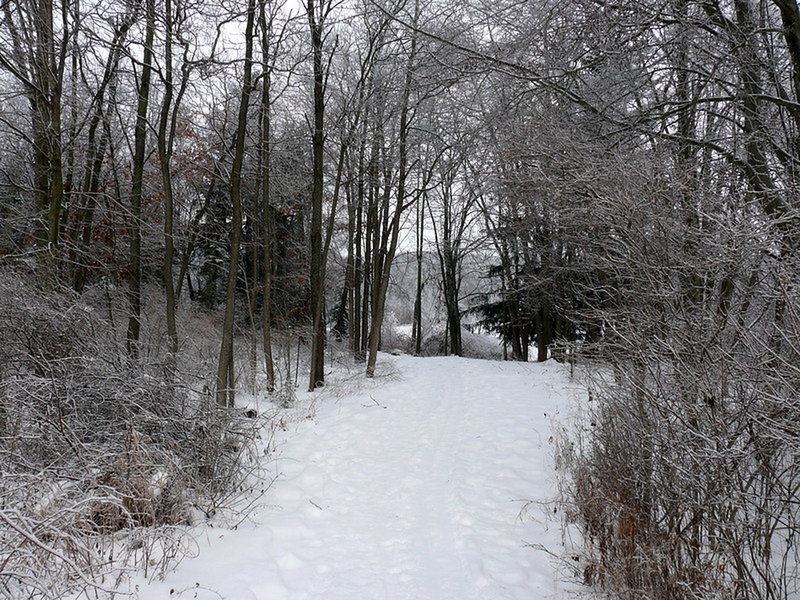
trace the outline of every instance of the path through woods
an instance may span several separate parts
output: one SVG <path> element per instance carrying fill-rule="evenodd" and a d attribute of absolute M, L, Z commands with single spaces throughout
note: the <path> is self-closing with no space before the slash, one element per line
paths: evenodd
<path fill-rule="evenodd" d="M 567 597 L 568 576 L 541 547 L 561 556 L 565 550 L 559 514 L 554 514 L 556 490 L 551 433 L 553 419 L 564 418 L 577 387 L 557 363 L 526 364 L 447 358 L 386 357 L 396 374 L 365 383 L 357 394 L 320 401 L 315 418 L 290 428 L 275 454 L 269 457 L 271 470 L 281 474 L 248 521 L 234 531 L 208 527 L 201 536 L 199 557 L 186 561 L 163 582 L 139 586 L 140 599 L 185 598 L 240 600 L 523 600 Z"/>

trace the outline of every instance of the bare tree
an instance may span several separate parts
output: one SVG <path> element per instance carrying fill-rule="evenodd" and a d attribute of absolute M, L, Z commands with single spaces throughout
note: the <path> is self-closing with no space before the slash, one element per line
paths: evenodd
<path fill-rule="evenodd" d="M 234 354 L 233 347 L 235 307 L 242 228 L 242 202 L 241 198 L 242 168 L 244 154 L 247 117 L 252 89 L 253 38 L 256 7 L 255 0 L 248 0 L 245 31 L 245 48 L 242 87 L 240 97 L 233 152 L 233 162 L 231 168 L 231 192 L 232 218 L 230 234 L 230 253 L 227 276 L 225 311 L 217 370 L 216 385 L 216 400 L 218 405 L 233 407 L 235 396 Z"/>
<path fill-rule="evenodd" d="M 30 139 L 34 153 L 33 167 L 34 177 L 34 205 L 36 212 L 34 228 L 34 236 L 40 246 L 58 246 L 64 190 L 64 180 L 62 158 L 62 103 L 64 74 L 68 49 L 76 24 L 71 22 L 69 4 L 66 0 L 58 5 L 51 0 L 30 0 L 23 2 L 3 2 L 3 23 L 4 47 L 0 53 L 0 65 L 22 85 L 30 106 Z M 55 26 L 55 17 L 61 17 L 59 27 Z"/>
<path fill-rule="evenodd" d="M 409 140 L 410 122 L 413 117 L 411 110 L 411 96 L 414 83 L 414 70 L 416 66 L 418 47 L 417 37 L 412 33 L 404 71 L 404 79 L 400 94 L 398 133 L 398 151 L 397 188 L 393 211 L 389 205 L 389 177 L 387 177 L 383 208 L 382 228 L 375 230 L 377 234 L 372 252 L 373 273 L 371 305 L 371 323 L 369 333 L 366 373 L 369 377 L 374 376 L 385 310 L 386 297 L 390 280 L 392 263 L 396 253 L 403 214 L 412 205 L 415 198 L 409 198 L 407 194 L 407 182 L 409 166 Z M 414 14 L 414 23 L 420 18 L 420 6 L 417 2 Z"/>
<path fill-rule="evenodd" d="M 138 356 L 141 325 L 141 285 L 142 273 L 141 258 L 142 240 L 141 236 L 143 185 L 148 127 L 148 113 L 153 65 L 153 44 L 155 35 L 155 9 L 154 0 L 145 0 L 145 38 L 143 44 L 143 54 L 139 84 L 134 142 L 134 153 L 132 160 L 129 262 L 129 288 L 128 299 L 130 312 L 128 320 L 126 343 L 129 354 L 134 358 Z"/>

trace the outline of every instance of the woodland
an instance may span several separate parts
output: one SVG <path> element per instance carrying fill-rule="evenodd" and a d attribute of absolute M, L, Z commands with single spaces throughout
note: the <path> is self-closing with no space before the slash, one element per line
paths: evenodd
<path fill-rule="evenodd" d="M 0 0 L 0 598 L 50 599 L 81 589 L 103 593 L 95 578 L 111 561 L 145 569 L 157 547 L 161 568 L 183 552 L 181 527 L 227 507 L 249 473 L 248 450 L 263 416 L 237 407 L 237 393 L 254 393 L 288 406 L 299 389 L 320 389 L 335 364 L 346 362 L 371 377 L 380 372 L 380 351 L 479 357 L 472 332 L 491 332 L 503 341 L 496 360 L 568 362 L 590 390 L 584 425 L 560 442 L 565 519 L 582 529 L 588 561 L 583 583 L 615 599 L 797 599 L 800 520 L 800 11 L 795 0 L 194 0 Z"/>

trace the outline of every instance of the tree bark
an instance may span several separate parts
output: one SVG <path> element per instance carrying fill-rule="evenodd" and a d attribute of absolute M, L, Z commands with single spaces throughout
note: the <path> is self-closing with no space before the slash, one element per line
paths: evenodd
<path fill-rule="evenodd" d="M 73 275 L 73 289 L 78 292 L 82 291 L 86 283 L 87 269 L 87 256 L 90 250 L 91 236 L 95 209 L 100 188 L 101 173 L 109 138 L 109 124 L 108 115 L 116 99 L 117 76 L 124 42 L 138 11 L 133 8 L 126 16 L 121 25 L 116 29 L 104 70 L 103 77 L 93 99 L 93 108 L 87 136 L 87 150 L 79 199 L 79 209 L 76 211 L 74 229 L 70 242 L 69 259 L 74 266 Z"/>
<path fill-rule="evenodd" d="M 270 47 L 271 19 L 267 19 L 266 0 L 259 0 L 260 14 L 262 61 L 262 84 L 260 132 L 261 194 L 262 246 L 263 271 L 262 306 L 262 340 L 268 391 L 275 390 L 275 373 L 272 346 L 272 317 L 271 312 L 272 296 L 271 292 L 272 282 L 272 218 L 270 202 L 271 166 L 271 72 Z"/>
<path fill-rule="evenodd" d="M 245 34 L 245 51 L 243 79 L 234 145 L 233 161 L 231 169 L 231 191 L 232 217 L 230 237 L 230 255 L 228 268 L 226 292 L 226 305 L 218 364 L 216 386 L 216 403 L 221 406 L 233 407 L 235 400 L 235 382 L 233 346 L 236 285 L 238 277 L 239 257 L 241 243 L 242 225 L 241 179 L 249 101 L 252 88 L 252 72 L 253 34 L 255 14 L 255 0 L 248 0 Z"/>
<path fill-rule="evenodd" d="M 386 294 L 388 290 L 392 265 L 397 247 L 402 215 L 407 207 L 406 184 L 408 165 L 408 143 L 411 89 L 417 49 L 417 39 L 415 34 L 411 42 L 411 46 L 406 66 L 399 126 L 399 157 L 397 194 L 395 207 L 390 220 L 388 201 L 385 206 L 385 224 L 379 247 L 372 252 L 378 261 L 378 266 L 375 270 L 376 279 L 373 283 L 374 299 L 372 303 L 373 314 L 370 328 L 366 374 L 369 378 L 374 376 L 385 309 Z M 415 24 L 419 14 L 419 6 L 417 5 L 415 16 Z"/>
<path fill-rule="evenodd" d="M 138 92 L 137 111 L 134 139 L 134 150 L 132 178 L 130 229 L 128 302 L 130 311 L 126 339 L 126 348 L 129 355 L 134 358 L 138 358 L 141 321 L 141 234 L 143 179 L 147 133 L 147 116 L 149 104 L 153 54 L 153 45 L 155 25 L 155 13 L 154 0 L 145 0 L 146 25 L 141 78 Z"/>
<path fill-rule="evenodd" d="M 162 275 L 166 304 L 166 320 L 168 344 L 168 352 L 173 363 L 178 350 L 178 339 L 176 317 L 176 297 L 173 273 L 174 253 L 174 205 L 171 169 L 171 159 L 173 150 L 172 135 L 174 119 L 170 119 L 174 95 L 173 68 L 173 29 L 172 0 L 164 0 L 165 42 L 164 91 L 158 129 L 157 142 L 164 200 L 164 226 L 163 230 L 165 247 L 163 260 Z"/>
<path fill-rule="evenodd" d="M 412 337 L 414 344 L 414 351 L 415 355 L 420 355 L 421 351 L 422 337 L 422 315 L 423 273 L 424 212 L 422 203 L 418 200 L 416 207 L 416 285 L 414 309 L 412 327 Z"/>
<path fill-rule="evenodd" d="M 325 324 L 323 319 L 325 296 L 325 267 L 323 263 L 322 230 L 323 177 L 325 87 L 323 60 L 323 4 L 319 5 L 319 15 L 314 0 L 307 0 L 306 9 L 311 37 L 314 81 L 313 89 L 314 111 L 312 142 L 313 177 L 312 186 L 312 208 L 310 238 L 311 251 L 310 268 L 310 290 L 312 329 L 312 340 L 309 382 L 309 392 L 324 384 L 324 368 Z"/>

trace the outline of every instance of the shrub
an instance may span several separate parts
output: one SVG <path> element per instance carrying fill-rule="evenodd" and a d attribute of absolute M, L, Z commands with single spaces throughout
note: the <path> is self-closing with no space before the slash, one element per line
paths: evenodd
<path fill-rule="evenodd" d="M 158 540 L 160 554 L 177 558 L 186 541 L 169 528 L 190 521 L 198 508 L 208 515 L 230 491 L 241 474 L 241 451 L 257 429 L 257 423 L 213 406 L 207 396 L 189 391 L 196 383 L 170 371 L 166 362 L 150 355 L 148 362 L 130 361 L 118 339 L 110 318 L 52 280 L 23 266 L 0 270 L 0 428 L 0 591 L 14 598 L 59 598 L 74 586 L 93 587 L 109 565 L 108 551 L 112 553 L 116 568 L 142 560 L 141 548 Z M 149 528 L 151 541 L 128 535 L 135 528 Z M 119 539 L 135 539 L 136 543 L 120 546 Z"/>

